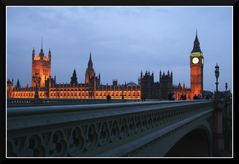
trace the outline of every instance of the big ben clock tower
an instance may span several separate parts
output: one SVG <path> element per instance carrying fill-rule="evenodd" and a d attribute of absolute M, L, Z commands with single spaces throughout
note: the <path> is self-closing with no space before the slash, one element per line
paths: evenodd
<path fill-rule="evenodd" d="M 192 99 L 194 95 L 199 96 L 201 97 L 203 92 L 203 69 L 204 59 L 203 54 L 200 48 L 200 43 L 198 39 L 197 32 L 195 38 L 193 50 L 191 51 L 190 60 L 190 75 L 191 93 L 191 97 Z"/>

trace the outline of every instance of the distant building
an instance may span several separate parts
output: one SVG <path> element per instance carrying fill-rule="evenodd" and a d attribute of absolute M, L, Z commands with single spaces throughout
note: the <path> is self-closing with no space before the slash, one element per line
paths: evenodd
<path fill-rule="evenodd" d="M 141 77 L 140 75 L 139 81 L 141 88 L 141 98 L 144 99 L 168 99 L 168 95 L 173 91 L 173 78 L 172 71 L 170 74 L 169 71 L 166 75 L 163 71 L 163 75 L 160 70 L 159 81 L 160 82 L 154 82 L 154 74 L 149 72 L 150 71 L 146 71 L 144 75 L 143 74 L 141 71 Z"/>
<path fill-rule="evenodd" d="M 196 32 L 193 49 L 190 55 L 190 82 L 191 88 L 187 88 L 184 84 L 173 85 L 173 73 L 168 71 L 167 73 L 159 71 L 159 81 L 154 82 L 154 74 L 146 70 L 145 74 L 141 73 L 138 84 L 132 82 L 119 85 L 117 80 L 113 80 L 112 85 L 105 84 L 101 84 L 101 80 L 100 73 L 97 77 L 93 67 L 93 63 L 91 53 L 90 54 L 87 68 L 85 74 L 85 83 L 78 83 L 76 71 L 74 70 L 69 84 L 62 84 L 56 83 L 56 75 L 53 79 L 51 76 L 51 51 L 48 52 L 48 56 L 44 56 L 43 47 L 42 45 L 39 55 L 35 57 L 35 50 L 32 51 L 32 87 L 21 87 L 19 80 L 16 86 L 13 85 L 13 81 L 7 80 L 7 94 L 8 98 L 34 98 L 36 86 L 38 89 L 39 98 L 69 98 L 92 99 L 106 99 L 106 97 L 110 97 L 112 99 L 127 99 L 131 100 L 150 99 L 158 99 L 162 100 L 169 99 L 183 100 L 188 99 L 190 100 L 203 97 L 203 69 L 204 59 L 203 54 L 200 48 L 200 43 Z"/>
<path fill-rule="evenodd" d="M 93 67 L 93 63 L 91 53 L 89 59 L 87 68 L 85 74 L 85 83 L 78 83 L 77 77 L 76 70 L 74 70 L 69 84 L 62 84 L 56 83 L 56 75 L 53 79 L 51 76 L 51 51 L 49 50 L 48 56 L 44 56 L 43 48 L 42 47 L 39 56 L 35 56 L 35 51 L 33 48 L 32 57 L 32 87 L 21 87 L 19 80 L 14 88 L 13 81 L 7 80 L 7 98 L 34 98 L 35 94 L 35 88 L 38 87 L 38 92 L 39 98 L 51 98 L 72 99 L 76 98 L 83 99 L 106 99 L 107 95 L 112 99 L 141 100 L 141 93 L 140 86 L 134 83 L 130 83 L 127 85 L 123 84 L 123 85 L 118 84 L 117 80 L 114 80 L 112 85 L 105 85 L 101 84 L 100 79 L 100 73 L 97 77 Z"/>
<path fill-rule="evenodd" d="M 39 82 L 39 86 L 41 87 L 45 87 L 45 80 L 50 78 L 51 74 L 51 52 L 49 48 L 48 56 L 45 56 L 43 51 L 43 47 L 42 45 L 40 52 L 38 56 L 35 55 L 35 49 L 33 49 L 32 54 L 32 87 L 36 87 L 37 86 L 37 82 Z"/>
<path fill-rule="evenodd" d="M 190 76 L 191 92 L 191 96 L 195 96 L 202 97 L 203 91 L 203 71 L 204 59 L 203 54 L 200 48 L 200 43 L 197 35 L 196 33 L 196 38 L 195 38 L 193 50 L 191 51 L 190 60 Z"/>
<path fill-rule="evenodd" d="M 203 54 L 200 48 L 200 43 L 196 32 L 196 35 L 193 48 L 190 55 L 190 82 L 191 88 L 187 88 L 184 83 L 183 86 L 179 83 L 178 85 L 173 85 L 173 73 L 168 71 L 166 75 L 163 71 L 163 75 L 160 70 L 160 77 L 158 82 L 154 82 L 154 74 L 147 71 L 146 71 L 144 75 L 141 71 L 141 77 L 140 75 L 139 81 L 141 88 L 141 98 L 144 99 L 169 99 L 173 95 L 176 100 L 183 100 L 187 99 L 191 100 L 197 98 L 202 98 L 203 96 L 203 69 L 204 59 Z"/>

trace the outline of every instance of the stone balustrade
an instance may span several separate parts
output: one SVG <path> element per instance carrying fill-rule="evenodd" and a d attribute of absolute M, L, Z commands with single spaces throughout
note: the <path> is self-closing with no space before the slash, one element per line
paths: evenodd
<path fill-rule="evenodd" d="M 157 132 L 161 129 L 160 133 L 157 137 L 163 136 L 203 115 L 207 114 L 213 110 L 213 101 L 149 101 L 147 102 L 135 102 L 104 104 L 80 105 L 51 106 L 31 107 L 16 107 L 8 108 L 7 115 L 7 157 L 14 157 L 18 156 L 25 157 L 35 156 L 42 157 L 71 157 L 104 156 L 127 156 L 127 154 L 155 139 L 154 137 L 143 138 L 146 136 Z M 162 130 L 171 125 L 180 122 L 177 126 L 173 126 L 166 130 Z"/>

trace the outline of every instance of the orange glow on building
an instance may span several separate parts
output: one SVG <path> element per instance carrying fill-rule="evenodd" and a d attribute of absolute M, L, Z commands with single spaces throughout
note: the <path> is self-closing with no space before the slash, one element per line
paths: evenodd
<path fill-rule="evenodd" d="M 191 71 L 190 75 L 191 79 L 191 91 L 193 95 L 202 95 L 202 90 L 203 92 L 202 88 L 203 89 L 201 81 L 203 80 L 202 77 L 202 72 L 201 65 L 199 64 L 194 64 L 192 65 L 191 63 Z"/>
<path fill-rule="evenodd" d="M 91 57 L 91 53 L 85 75 L 85 84 L 79 84 L 75 81 L 71 84 L 57 84 L 55 79 L 51 79 L 51 53 L 49 50 L 48 56 L 44 56 L 42 48 L 39 56 L 35 56 L 35 51 L 33 48 L 32 57 L 32 87 L 25 87 L 21 88 L 13 87 L 13 82 L 9 80 L 8 83 L 8 98 L 35 98 L 35 90 L 37 86 L 39 98 L 70 99 L 105 99 L 108 95 L 114 100 L 124 99 L 127 100 L 141 100 L 141 93 L 140 86 L 136 85 L 135 86 L 119 85 L 115 84 L 111 85 L 100 85 L 100 74 L 97 78 L 93 67 L 93 63 Z M 39 85 L 37 85 L 35 79 L 40 77 Z"/>
<path fill-rule="evenodd" d="M 113 85 L 102 85 L 100 82 L 100 73 L 97 77 L 94 70 L 91 56 L 91 52 L 89 59 L 87 68 L 85 74 L 85 83 L 78 84 L 76 74 L 74 69 L 74 77 L 73 75 L 70 84 L 56 84 L 56 78 L 52 79 L 51 76 L 51 51 L 48 52 L 48 56 L 44 56 L 44 53 L 42 47 L 38 56 L 35 56 L 35 51 L 33 48 L 32 55 L 32 86 L 23 88 L 17 87 L 13 87 L 13 81 L 8 80 L 7 85 L 7 94 L 8 98 L 35 98 L 35 88 L 38 87 L 38 92 L 39 98 L 80 99 L 104 99 L 108 96 L 116 100 L 120 99 L 131 100 L 139 100 L 147 98 L 148 99 L 167 99 L 170 95 L 174 94 L 175 100 L 180 100 L 184 99 L 193 100 L 195 96 L 202 97 L 203 91 L 203 60 L 204 60 L 202 51 L 200 49 L 200 44 L 197 35 L 196 36 L 193 49 L 190 56 L 190 82 L 191 88 L 186 88 L 184 84 L 182 87 L 180 83 L 178 86 L 173 86 L 173 77 L 172 73 L 163 74 L 162 77 L 160 71 L 160 82 L 154 83 L 154 75 L 146 71 L 144 78 L 141 71 L 141 77 L 139 81 L 138 85 L 132 82 L 124 85 L 118 85 L 117 80 L 113 81 Z"/>
<path fill-rule="evenodd" d="M 40 87 L 45 87 L 45 80 L 50 78 L 51 74 L 51 51 L 49 50 L 48 56 L 44 56 L 44 53 L 42 48 L 39 54 L 39 56 L 35 56 L 35 51 L 33 48 L 32 57 L 32 87 L 36 87 L 36 80 L 39 80 L 39 83 Z"/>
<path fill-rule="evenodd" d="M 194 96 L 202 97 L 203 95 L 203 61 L 204 59 L 203 54 L 200 48 L 200 44 L 197 35 L 196 36 L 194 43 L 194 47 L 191 53 L 190 58 L 190 77 L 191 91 L 191 95 Z"/>
<path fill-rule="evenodd" d="M 88 98 L 95 99 L 106 99 L 106 96 L 110 95 L 112 100 L 118 100 L 122 99 L 129 100 L 140 100 L 141 98 L 141 92 L 140 87 L 134 88 L 128 87 L 124 88 L 127 90 L 121 90 L 122 87 L 114 88 L 112 87 L 113 90 L 104 90 L 100 89 L 100 88 L 94 91 L 94 96 L 90 97 L 89 94 L 89 88 L 80 86 L 75 87 L 67 85 L 60 85 L 60 87 L 53 87 L 49 89 L 49 96 L 47 96 L 47 92 L 45 88 L 41 88 L 38 92 L 39 96 L 39 98 L 53 98 L 58 99 L 56 98 L 69 99 L 90 99 Z M 30 88 L 18 89 L 14 88 L 14 89 L 10 91 L 11 90 L 8 91 L 9 95 L 9 98 L 34 98 L 35 92 L 35 88 Z"/>

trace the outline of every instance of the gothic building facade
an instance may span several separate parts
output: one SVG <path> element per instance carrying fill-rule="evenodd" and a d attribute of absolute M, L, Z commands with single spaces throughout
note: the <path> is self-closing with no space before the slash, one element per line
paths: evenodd
<path fill-rule="evenodd" d="M 45 80 L 50 78 L 51 74 L 51 52 L 49 48 L 48 56 L 45 56 L 44 51 L 43 53 L 43 48 L 42 46 L 40 52 L 38 56 L 35 55 L 35 49 L 33 49 L 32 54 L 32 86 L 34 87 L 38 87 L 37 85 L 41 86 L 39 87 L 44 87 L 45 85 Z M 38 83 L 40 84 L 37 84 Z"/>
<path fill-rule="evenodd" d="M 141 98 L 144 99 L 168 99 L 168 95 L 173 92 L 173 74 L 168 71 L 166 75 L 163 71 L 163 74 L 160 70 L 159 79 L 159 81 L 158 82 L 154 82 L 154 73 L 149 74 L 151 73 L 148 71 L 147 70 L 143 76 L 143 74 L 141 71 L 141 75 L 139 79 L 139 83 L 141 87 Z"/>
<path fill-rule="evenodd" d="M 169 99 L 171 95 L 172 97 L 173 95 L 174 99 L 179 100 L 185 99 L 192 100 L 196 98 L 201 98 L 203 95 L 203 69 L 204 59 L 203 54 L 200 48 L 200 43 L 196 32 L 196 36 L 194 42 L 193 48 L 190 55 L 190 83 L 191 87 L 189 88 L 186 87 L 184 83 L 182 86 L 180 82 L 178 85 L 173 85 L 173 74 L 168 71 L 166 75 L 164 72 L 162 74 L 160 70 L 159 80 L 158 82 L 154 82 L 154 74 L 147 71 L 146 71 L 144 75 L 141 71 L 141 75 L 139 79 L 139 83 L 141 87 L 141 98 L 144 99 Z"/>
<path fill-rule="evenodd" d="M 70 79 L 70 83 L 66 84 L 61 84 L 56 82 L 56 76 L 51 77 L 51 51 L 48 52 L 48 56 L 45 56 L 42 46 L 38 56 L 35 55 L 35 50 L 32 51 L 32 86 L 21 87 L 19 80 L 14 88 L 13 84 L 13 80 L 7 80 L 7 94 L 8 98 L 33 98 L 37 96 L 40 98 L 61 98 L 65 99 L 69 98 L 92 99 L 105 99 L 108 95 L 113 99 L 126 99 L 130 100 L 151 99 L 158 99 L 165 100 L 172 96 L 177 100 L 184 99 L 192 100 L 196 97 L 202 97 L 203 89 L 203 69 L 204 59 L 203 54 L 200 48 L 200 43 L 196 32 L 193 48 L 190 55 L 190 83 L 191 87 L 187 88 L 184 84 L 173 85 L 173 73 L 168 71 L 162 73 L 160 70 L 159 77 L 159 81 L 154 82 L 154 74 L 147 71 L 143 75 L 142 71 L 137 85 L 131 81 L 131 83 L 119 85 L 116 79 L 111 85 L 105 84 L 101 84 L 101 79 L 100 74 L 96 75 L 93 65 L 92 57 L 90 52 L 88 64 L 85 74 L 85 83 L 78 83 L 76 70 L 74 69 L 72 76 Z M 38 95 L 35 95 L 36 87 L 38 91 Z"/>
<path fill-rule="evenodd" d="M 51 98 L 72 99 L 76 98 L 83 99 L 106 99 L 107 96 L 109 96 L 113 99 L 139 100 L 141 99 L 141 93 L 140 86 L 138 85 L 127 84 L 119 85 L 117 81 L 114 80 L 112 85 L 105 84 L 101 84 L 100 79 L 100 73 L 97 77 L 93 67 L 93 63 L 91 53 L 89 59 L 87 68 L 85 74 L 85 83 L 78 83 L 76 70 L 74 69 L 72 76 L 70 79 L 70 83 L 64 84 L 56 83 L 56 75 L 53 79 L 51 76 L 51 51 L 48 52 L 48 56 L 44 56 L 43 47 L 38 56 L 35 55 L 35 51 L 33 48 L 32 55 L 32 86 L 20 87 L 19 80 L 14 88 L 13 80 L 7 80 L 7 98 L 36 98 L 36 87 L 38 91 L 37 97 L 42 98 Z"/>

